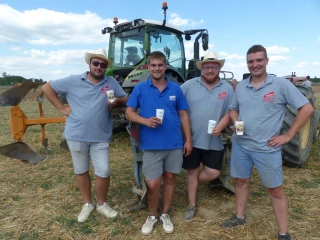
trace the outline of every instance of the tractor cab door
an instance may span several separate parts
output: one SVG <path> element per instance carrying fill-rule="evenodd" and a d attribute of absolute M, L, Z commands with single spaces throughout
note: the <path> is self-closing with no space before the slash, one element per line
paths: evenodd
<path fill-rule="evenodd" d="M 158 28 L 153 30 L 147 31 L 149 32 L 150 52 L 159 51 L 163 52 L 166 56 L 167 60 L 167 64 L 174 68 L 184 77 L 185 71 L 185 66 L 184 68 L 185 61 L 183 41 L 181 35 L 175 33 L 165 29 Z"/>

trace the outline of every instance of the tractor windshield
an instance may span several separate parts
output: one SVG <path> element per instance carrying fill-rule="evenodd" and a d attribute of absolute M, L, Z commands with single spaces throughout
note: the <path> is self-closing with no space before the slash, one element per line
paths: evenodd
<path fill-rule="evenodd" d="M 143 29 L 137 28 L 132 30 L 124 32 L 119 33 L 115 33 L 111 38 L 112 43 L 111 58 L 113 61 L 113 65 L 118 67 L 125 66 L 134 66 L 138 64 L 144 58 L 143 51 L 144 47 L 143 42 L 144 38 L 144 33 Z"/>
<path fill-rule="evenodd" d="M 153 31 L 150 31 L 150 52 L 156 51 L 160 51 L 164 53 L 165 54 L 167 59 L 168 65 L 173 67 L 182 75 L 184 75 L 183 69 L 184 59 L 184 54 L 183 41 L 181 37 L 182 36 L 174 33 L 174 32 L 159 28 Z"/>

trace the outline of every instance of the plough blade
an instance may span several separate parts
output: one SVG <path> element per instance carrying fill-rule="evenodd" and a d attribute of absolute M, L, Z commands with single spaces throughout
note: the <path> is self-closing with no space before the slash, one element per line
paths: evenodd
<path fill-rule="evenodd" d="M 0 147 L 0 154 L 5 156 L 8 157 L 20 160 L 25 160 L 29 162 L 32 165 L 36 164 L 46 158 L 46 156 L 41 156 L 36 153 L 26 144 L 22 142 L 17 142 L 13 143 L 6 145 Z"/>
<path fill-rule="evenodd" d="M 44 83 L 27 82 L 25 81 L 19 86 L 11 88 L 4 92 L 0 94 L 0 106 L 13 106 L 18 105 L 31 89 L 36 89 L 41 85 Z"/>

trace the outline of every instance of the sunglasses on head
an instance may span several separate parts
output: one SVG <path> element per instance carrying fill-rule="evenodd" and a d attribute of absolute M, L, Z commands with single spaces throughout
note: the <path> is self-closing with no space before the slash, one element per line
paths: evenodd
<path fill-rule="evenodd" d="M 103 69 L 107 68 L 107 64 L 106 63 L 102 63 L 98 61 L 91 61 L 91 62 L 93 66 L 98 67 L 100 64 L 100 68 L 104 68 Z"/>

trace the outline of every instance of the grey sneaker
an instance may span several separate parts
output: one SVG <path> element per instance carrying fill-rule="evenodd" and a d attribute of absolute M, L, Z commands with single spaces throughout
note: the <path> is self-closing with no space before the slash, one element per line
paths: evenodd
<path fill-rule="evenodd" d="M 231 218 L 228 219 L 224 221 L 220 224 L 221 227 L 226 228 L 234 227 L 239 225 L 243 225 L 246 224 L 246 216 L 244 216 L 244 219 L 239 218 L 233 213 Z"/>
<path fill-rule="evenodd" d="M 170 219 L 170 216 L 168 214 L 164 214 L 160 216 L 160 219 L 162 223 L 164 231 L 167 233 L 172 233 L 174 228 L 172 223 Z"/>
<path fill-rule="evenodd" d="M 184 221 L 188 222 L 192 221 L 192 220 L 195 216 L 197 212 L 197 208 L 196 206 L 188 205 L 184 214 Z"/>
<path fill-rule="evenodd" d="M 90 204 L 86 203 L 87 204 L 84 204 L 82 209 L 79 215 L 78 216 L 78 222 L 85 222 L 88 218 L 91 213 L 94 209 L 95 208 L 94 204 Z"/>
<path fill-rule="evenodd" d="M 116 217 L 118 214 L 118 212 L 113 209 L 105 202 L 104 203 L 104 204 L 100 206 L 97 206 L 97 212 L 107 217 L 107 218 L 111 218 L 111 219 Z"/>
<path fill-rule="evenodd" d="M 291 240 L 291 236 L 290 233 L 286 233 L 285 235 L 280 235 L 279 231 L 278 234 L 278 240 Z"/>
<path fill-rule="evenodd" d="M 146 221 L 142 227 L 141 231 L 143 235 L 149 235 L 152 231 L 154 227 L 154 226 L 158 220 L 157 219 L 150 216 L 149 215 Z"/>

